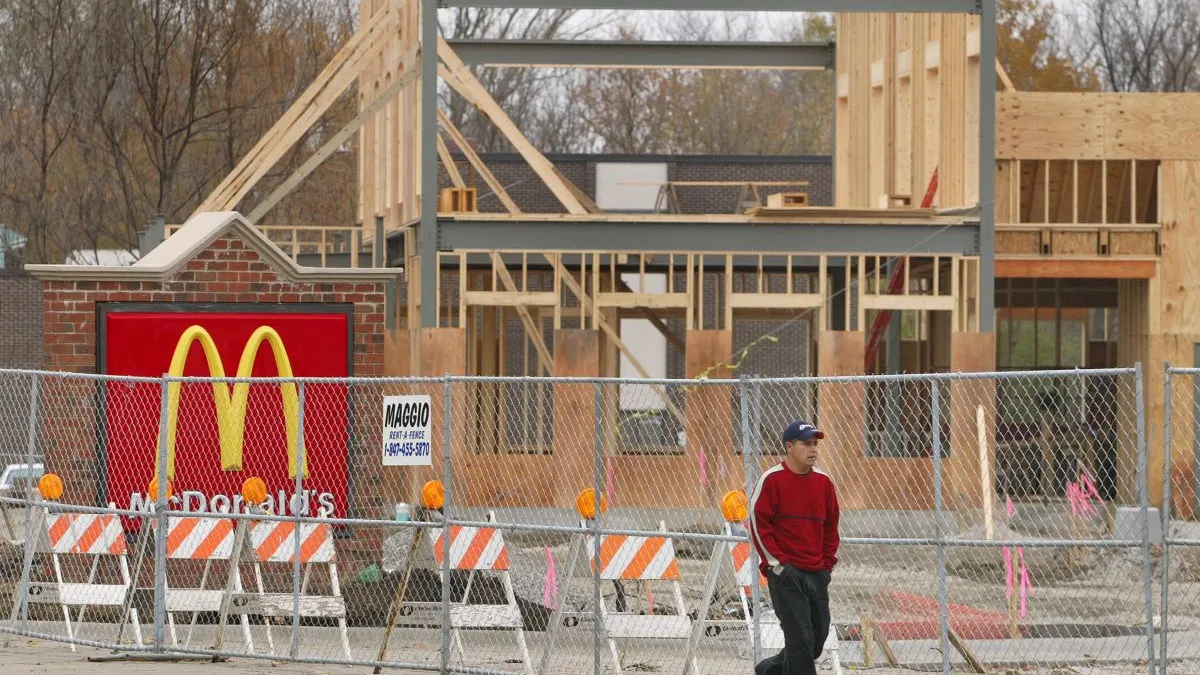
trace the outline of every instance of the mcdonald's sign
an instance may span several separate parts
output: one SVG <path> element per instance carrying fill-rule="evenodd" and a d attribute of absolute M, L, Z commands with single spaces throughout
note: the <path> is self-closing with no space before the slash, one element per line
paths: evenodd
<path fill-rule="evenodd" d="M 168 453 L 167 473 L 176 488 L 172 508 L 189 511 L 226 511 L 239 506 L 241 482 L 253 474 L 265 478 L 274 513 L 314 513 L 325 508 L 340 516 L 346 514 L 349 486 L 350 410 L 346 384 L 319 384 L 305 386 L 303 438 L 304 460 L 300 459 L 299 395 L 294 382 L 171 382 L 167 387 L 165 440 L 161 435 L 162 388 L 160 383 L 108 383 L 105 399 L 104 457 L 106 498 L 124 509 L 147 510 L 155 497 L 144 492 L 157 471 L 155 454 L 164 441 Z M 121 305 L 102 308 L 100 349 L 104 373 L 123 375 L 232 378 L 347 377 L 351 375 L 352 309 L 335 306 L 304 307 L 301 311 L 222 311 L 221 306 L 202 311 Z M 298 471 L 303 473 L 304 494 L 294 495 L 294 481 Z"/>

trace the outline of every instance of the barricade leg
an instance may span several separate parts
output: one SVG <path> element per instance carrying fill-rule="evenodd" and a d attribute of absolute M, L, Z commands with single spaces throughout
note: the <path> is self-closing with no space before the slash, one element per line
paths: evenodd
<path fill-rule="evenodd" d="M 173 647 L 178 647 L 178 638 L 176 626 L 174 618 L 174 612 L 168 610 L 165 612 L 166 616 L 168 630 L 170 635 L 171 643 Z M 165 599 L 170 592 L 169 579 L 164 579 L 163 585 L 164 591 L 164 597 Z M 194 612 L 192 616 L 196 616 Z"/>
<path fill-rule="evenodd" d="M 69 607 L 64 603 L 60 596 L 60 605 L 62 609 L 64 617 L 64 622 L 67 633 L 68 640 L 73 640 L 74 638 Z M 52 554 L 53 567 L 55 572 L 56 582 L 59 588 L 63 588 L 64 580 L 58 555 L 56 553 Z M 73 642 L 68 644 L 72 652 L 76 652 L 77 650 Z"/>
<path fill-rule="evenodd" d="M 272 618 L 264 615 L 263 620 L 269 653 L 270 655 L 275 656 L 275 651 L 272 630 L 271 631 Z M 260 596 L 265 595 L 265 589 L 262 571 L 259 561 L 255 558 L 254 566 L 254 570 L 258 592 Z"/>
<path fill-rule="evenodd" d="M 343 616 L 338 618 L 338 622 L 343 649 L 347 660 L 353 659 L 348 634 L 348 627 L 346 618 L 343 612 Z M 341 599 L 342 595 L 340 588 L 339 577 L 336 563 L 330 562 L 329 569 L 333 596 Z"/>
<path fill-rule="evenodd" d="M 524 631 L 524 622 L 522 618 L 516 628 L 516 636 L 524 667 L 524 672 L 528 675 L 532 675 L 532 663 Z M 516 600 L 514 591 L 509 572 L 506 570 L 503 574 L 503 583 L 507 599 L 510 605 L 519 609 Z"/>
<path fill-rule="evenodd" d="M 732 563 L 731 552 L 732 547 L 728 542 L 718 541 L 714 545 L 707 571 L 703 590 L 697 612 L 697 621 L 693 624 L 685 657 L 684 673 L 691 671 L 694 675 L 697 670 L 696 657 L 699 641 L 703 635 L 707 623 L 713 595 L 714 595 L 723 558 L 728 558 Z"/>
<path fill-rule="evenodd" d="M 553 652 L 554 640 L 562 622 L 563 609 L 566 604 L 564 598 L 566 593 L 560 593 L 556 606 L 547 628 L 544 647 L 538 670 L 538 675 L 548 675 L 551 653 Z M 562 578 L 565 587 L 569 585 L 573 577 L 580 553 L 585 550 L 584 535 L 578 534 L 573 536 L 568 555 L 568 560 L 565 570 L 565 574 Z M 595 629 L 599 629 L 598 621 Z"/>
<path fill-rule="evenodd" d="M 99 561 L 99 556 L 93 556 L 89 572 L 87 583 L 89 585 L 95 583 L 96 574 L 98 570 Z M 76 623 L 82 627 L 87 607 L 89 606 L 85 605 L 81 607 L 76 619 Z"/>
<path fill-rule="evenodd" d="M 240 622 L 242 626 L 243 636 L 247 645 L 247 651 L 254 654 L 254 645 L 248 617 L 245 613 L 240 616 Z M 231 566 L 229 573 L 234 575 L 234 588 L 236 592 L 241 593 L 244 589 L 239 567 L 236 564 Z"/>
<path fill-rule="evenodd" d="M 132 593 L 134 587 L 133 580 L 128 563 L 127 557 L 122 553 L 119 561 L 119 565 L 123 582 Z M 143 643 L 143 636 L 137 608 L 131 603 L 129 610 L 134 629 L 135 640 L 139 646 Z"/>
<path fill-rule="evenodd" d="M 206 559 L 199 586 L 199 590 L 206 590 L 208 577 L 211 571 L 212 563 L 212 559 Z M 185 643 L 185 647 L 190 645 L 198 617 L 198 611 L 193 611 L 190 621 L 188 633 Z M 174 624 L 173 613 L 168 611 L 168 620 L 171 627 L 173 644 L 178 645 Z"/>

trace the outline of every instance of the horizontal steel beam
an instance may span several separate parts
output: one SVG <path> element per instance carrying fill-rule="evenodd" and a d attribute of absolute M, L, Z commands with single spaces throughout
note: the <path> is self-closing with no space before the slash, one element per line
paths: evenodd
<path fill-rule="evenodd" d="M 498 66 L 575 67 L 607 67 L 616 68 L 649 67 L 727 69 L 825 70 L 835 67 L 835 43 L 722 42 L 604 41 L 574 41 L 448 40 L 450 45 L 465 63 Z"/>
<path fill-rule="evenodd" d="M 733 4 L 727 0 L 441 0 L 440 7 L 525 8 L 548 9 L 568 8 L 577 9 L 708 11 L 776 11 L 799 12 L 906 12 L 963 13 L 977 14 L 981 12 L 980 0 L 742 0 Z"/>
<path fill-rule="evenodd" d="M 549 221 L 441 219 L 439 223 L 439 250 L 463 249 L 503 250 L 676 252 L 787 254 L 794 253 L 899 254 L 978 254 L 978 223 L 946 225 L 910 223 L 855 224 L 835 223 L 776 223 L 657 221 L 573 221 L 568 219 Z"/>

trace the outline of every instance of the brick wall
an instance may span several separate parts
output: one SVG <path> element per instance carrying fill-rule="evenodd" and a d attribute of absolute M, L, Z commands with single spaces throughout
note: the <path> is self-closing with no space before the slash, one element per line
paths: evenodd
<path fill-rule="evenodd" d="M 45 281 L 44 303 L 47 369 L 68 373 L 89 374 L 97 372 L 97 304 L 106 302 L 245 303 L 249 310 L 262 303 L 346 303 L 354 306 L 353 368 L 355 376 L 376 377 L 383 374 L 385 332 L 383 283 L 346 281 L 293 283 L 282 277 L 241 238 L 227 234 L 187 263 L 179 273 L 164 282 Z M 83 377 L 47 378 L 44 387 L 41 434 L 48 470 L 63 474 L 67 488 L 64 500 L 73 503 L 94 504 L 103 462 L 101 441 L 102 393 L 97 380 Z M 391 509 L 380 496 L 379 462 L 377 457 L 378 397 L 356 396 L 353 401 L 356 428 L 351 432 L 350 471 L 356 478 L 351 517 L 367 514 L 375 518 Z M 378 556 L 378 533 L 361 533 L 349 549 L 373 550 Z M 149 430 L 147 438 L 154 438 L 157 430 Z"/>
<path fill-rule="evenodd" d="M 42 365 L 42 310 L 41 283 L 20 270 L 0 270 L 0 369 L 40 369 Z M 8 464 L 24 462 L 28 443 L 28 408 L 30 404 L 31 375 L 0 374 L 0 471 Z"/>
<path fill-rule="evenodd" d="M 19 270 L 0 270 L 0 368 L 27 369 L 37 369 L 42 367 L 43 359 L 42 310 L 42 295 L 41 282 Z"/>
<path fill-rule="evenodd" d="M 767 193 L 782 191 L 808 192 L 812 205 L 833 205 L 833 159 L 825 156 L 658 156 L 580 155 L 549 155 L 550 159 L 559 171 L 593 199 L 596 191 L 596 163 L 601 162 L 643 162 L 668 164 L 668 181 L 776 181 L 799 180 L 808 181 L 811 185 L 765 190 L 762 194 L 764 201 Z M 523 211 L 534 213 L 562 213 L 566 211 L 539 177 L 518 154 L 486 154 L 480 156 Z M 694 188 L 677 188 L 682 213 L 735 213 L 740 188 Z M 504 212 L 504 207 L 461 155 L 456 155 L 456 165 L 466 184 L 479 190 L 478 208 L 482 212 Z M 439 168 L 439 189 L 453 186 L 443 167 Z"/>

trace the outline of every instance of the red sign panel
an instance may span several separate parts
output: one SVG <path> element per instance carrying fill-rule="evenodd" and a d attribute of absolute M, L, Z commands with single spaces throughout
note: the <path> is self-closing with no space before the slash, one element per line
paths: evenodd
<path fill-rule="evenodd" d="M 217 512 L 240 508 L 242 483 L 251 476 L 259 476 L 268 484 L 268 505 L 277 516 L 299 512 L 312 516 L 326 509 L 335 517 L 346 517 L 348 492 L 349 406 L 346 384 L 307 384 L 304 389 L 303 447 L 308 469 L 300 499 L 295 497 L 295 483 L 289 472 L 289 438 L 284 395 L 279 383 L 251 383 L 246 400 L 240 471 L 223 471 L 217 400 L 212 382 L 182 384 L 175 408 L 173 510 Z M 280 375 L 278 347 L 282 347 L 295 377 L 348 377 L 350 356 L 349 313 L 277 312 L 251 313 L 105 311 L 103 367 L 107 374 L 158 377 L 168 373 L 181 338 L 193 325 L 204 329 L 227 377 L 236 377 L 245 346 L 259 328 L 269 327 L 279 338 L 277 346 L 264 340 L 253 359 L 250 377 L 276 377 Z M 118 507 L 146 511 L 157 495 L 147 495 L 147 486 L 155 474 L 162 406 L 160 384 L 111 382 L 106 387 L 105 420 L 107 499 Z M 203 377 L 214 375 L 201 340 L 191 344 L 181 375 Z M 232 397 L 233 384 L 221 384 Z"/>

